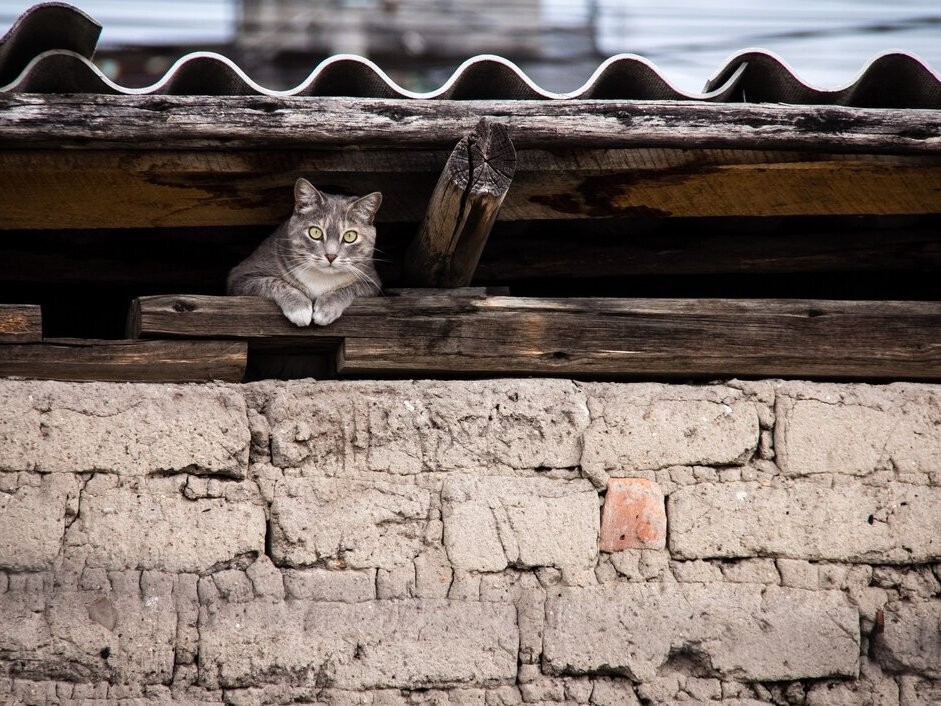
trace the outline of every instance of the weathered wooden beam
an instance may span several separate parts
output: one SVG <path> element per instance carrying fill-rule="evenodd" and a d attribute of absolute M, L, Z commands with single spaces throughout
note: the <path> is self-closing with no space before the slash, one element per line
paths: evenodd
<path fill-rule="evenodd" d="M 238 96 L 134 96 L 2 94 L 0 98 L 0 147 L 49 146 L 156 148 L 324 148 L 394 148 L 449 149 L 482 118 L 511 125 L 511 136 L 517 149 L 560 148 L 687 147 L 767 149 L 928 154 L 941 152 L 941 112 L 933 110 L 893 110 L 819 106 L 648 101 L 585 100 L 517 101 L 453 101 L 386 99 Z"/>
<path fill-rule="evenodd" d="M 877 156 L 866 157 L 826 155 L 805 156 L 805 161 L 778 160 L 766 153 L 756 153 L 750 163 L 713 161 L 669 167 L 600 170 L 592 172 L 523 173 L 515 180 L 513 192 L 504 209 L 503 219 L 523 220 L 515 208 L 532 212 L 538 204 L 542 218 L 595 218 L 641 216 L 715 217 L 720 216 L 765 217 L 816 215 L 898 215 L 941 212 L 941 160 L 932 157 L 919 164 Z"/>
<path fill-rule="evenodd" d="M 40 307 L 35 305 L 0 304 L 0 344 L 36 341 L 42 338 L 42 323 Z M 0 356 L 4 355 L 0 348 Z"/>
<path fill-rule="evenodd" d="M 437 295 L 357 299 L 340 319 L 328 327 L 293 328 L 271 302 L 240 297 L 148 297 L 137 300 L 132 332 L 142 336 L 222 336 L 308 345 L 315 340 L 341 345 L 337 369 L 343 375 L 490 375 L 527 374 L 608 377 L 719 377 L 738 376 L 941 380 L 941 303 L 798 300 L 567 299 L 495 297 L 452 297 Z"/>
<path fill-rule="evenodd" d="M 292 184 L 302 174 L 327 192 L 360 194 L 375 190 L 384 193 L 381 221 L 420 223 L 448 153 L 440 151 L 387 150 L 339 152 L 292 150 L 248 151 L 0 150 L 0 229 L 163 228 L 275 225 L 291 211 Z M 688 148 L 630 148 L 613 150 L 519 150 L 513 184 L 500 209 L 498 220 L 582 219 L 639 215 L 688 216 L 757 216 L 938 213 L 941 188 L 941 154 L 914 156 Z"/>
<path fill-rule="evenodd" d="M 245 371 L 248 345 L 242 341 L 189 341 L 48 339 L 41 342 L 0 345 L 0 376 L 79 381 L 192 382 L 221 381 L 241 382 Z"/>
<path fill-rule="evenodd" d="M 505 126 L 482 119 L 473 132 L 460 140 L 447 161 L 431 197 L 418 234 L 406 252 L 403 264 L 403 280 L 406 285 L 433 287 L 463 287 L 469 285 L 502 204 L 508 192 L 516 167 L 516 153 Z"/>

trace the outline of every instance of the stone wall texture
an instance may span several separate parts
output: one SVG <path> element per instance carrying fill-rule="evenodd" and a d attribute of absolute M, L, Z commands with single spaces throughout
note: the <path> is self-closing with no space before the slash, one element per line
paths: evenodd
<path fill-rule="evenodd" d="M 871 385 L 765 381 L 694 385 L 533 380 L 316 382 L 168 385 L 0 381 L 0 704 L 300 704 L 397 706 L 429 704 L 602 706 L 666 704 L 908 706 L 941 704 L 941 385 Z"/>

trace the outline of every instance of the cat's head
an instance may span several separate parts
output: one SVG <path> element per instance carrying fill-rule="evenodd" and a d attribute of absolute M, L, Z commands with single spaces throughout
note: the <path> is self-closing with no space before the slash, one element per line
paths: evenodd
<path fill-rule="evenodd" d="M 295 207 L 289 223 L 290 234 L 295 254 L 302 253 L 314 269 L 327 273 L 342 273 L 372 260 L 376 234 L 373 222 L 382 199 L 381 193 L 374 192 L 362 197 L 352 197 L 327 194 L 320 191 L 304 178 L 299 178 L 294 186 Z"/>

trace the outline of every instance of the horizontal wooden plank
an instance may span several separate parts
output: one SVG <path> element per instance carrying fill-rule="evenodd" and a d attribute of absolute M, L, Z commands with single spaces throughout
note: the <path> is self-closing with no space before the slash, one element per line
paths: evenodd
<path fill-rule="evenodd" d="M 510 125 L 510 137 L 518 149 L 543 148 L 703 147 L 707 148 L 798 149 L 899 153 L 936 153 L 941 152 L 941 113 L 931 110 L 888 110 L 769 104 L 730 104 L 669 101 L 562 100 L 558 101 L 451 101 L 384 99 L 239 96 L 133 96 L 4 94 L 0 96 L 0 147 L 42 146 L 191 148 L 195 147 L 254 148 L 277 146 L 344 149 L 391 148 L 449 149 L 482 118 Z"/>
<path fill-rule="evenodd" d="M 338 322 L 326 327 L 298 328 L 284 316 L 275 302 L 255 297 L 229 296 L 180 295 L 172 296 L 158 295 L 138 298 L 132 301 L 129 311 L 126 334 L 130 338 L 154 338 L 241 339 L 253 342 L 260 341 L 275 345 L 290 344 L 306 346 L 321 350 L 335 350 L 343 335 L 326 335 L 342 325 Z"/>
<path fill-rule="evenodd" d="M 361 194 L 379 190 L 385 195 L 378 216 L 379 222 L 421 222 L 448 153 L 393 150 L 342 152 L 291 150 L 213 152 L 133 151 L 125 150 L 0 150 L 0 229 L 48 229 L 240 226 L 273 225 L 286 218 L 292 207 L 292 185 L 301 174 L 327 192 Z M 695 148 L 630 148 L 615 150 L 530 150 L 519 152 L 516 174 L 497 217 L 504 221 L 614 217 L 641 215 L 678 216 L 883 215 L 941 213 L 941 154 L 911 156 Z"/>
<path fill-rule="evenodd" d="M 142 336 L 237 337 L 310 345 L 313 341 L 342 342 L 337 369 L 344 375 L 491 375 L 524 374 L 606 377 L 719 377 L 738 376 L 941 380 L 941 303 L 798 300 L 553 299 L 431 295 L 357 299 L 340 320 L 327 327 L 293 328 L 271 302 L 238 297 L 148 297 L 137 300 L 131 330 Z"/>
<path fill-rule="evenodd" d="M 247 343 L 240 341 L 177 341 L 49 339 L 36 343 L 0 345 L 0 376 L 79 381 L 192 382 L 221 381 L 241 382 L 245 372 L 247 357 Z"/>
<path fill-rule="evenodd" d="M 40 307 L 35 305 L 0 304 L 0 343 L 9 343 L 36 341 L 42 338 L 42 320 Z"/>
<path fill-rule="evenodd" d="M 890 163 L 882 159 L 857 159 L 851 160 L 767 161 L 748 164 L 703 163 L 676 168 L 641 170 L 620 170 L 586 175 L 575 173 L 548 174 L 524 173 L 517 178 L 500 217 L 509 220 L 533 218 L 536 212 L 542 218 L 597 218 L 627 216 L 659 216 L 710 217 L 714 216 L 763 217 L 814 215 L 899 215 L 941 212 L 941 162 L 929 157 L 923 164 Z"/>

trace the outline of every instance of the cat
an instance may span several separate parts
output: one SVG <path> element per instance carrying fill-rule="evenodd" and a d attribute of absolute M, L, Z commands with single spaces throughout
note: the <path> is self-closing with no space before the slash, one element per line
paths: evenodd
<path fill-rule="evenodd" d="M 292 215 L 250 255 L 230 271 L 227 280 L 226 294 L 257 296 L 274 300 L 292 323 L 300 327 L 315 324 L 325 326 L 335 321 L 356 297 L 381 295 L 381 285 L 373 260 L 376 232 L 373 223 L 382 199 L 381 193 L 374 192 L 362 197 L 349 197 L 322 193 L 304 178 L 298 178 L 294 187 L 295 206 Z"/>

